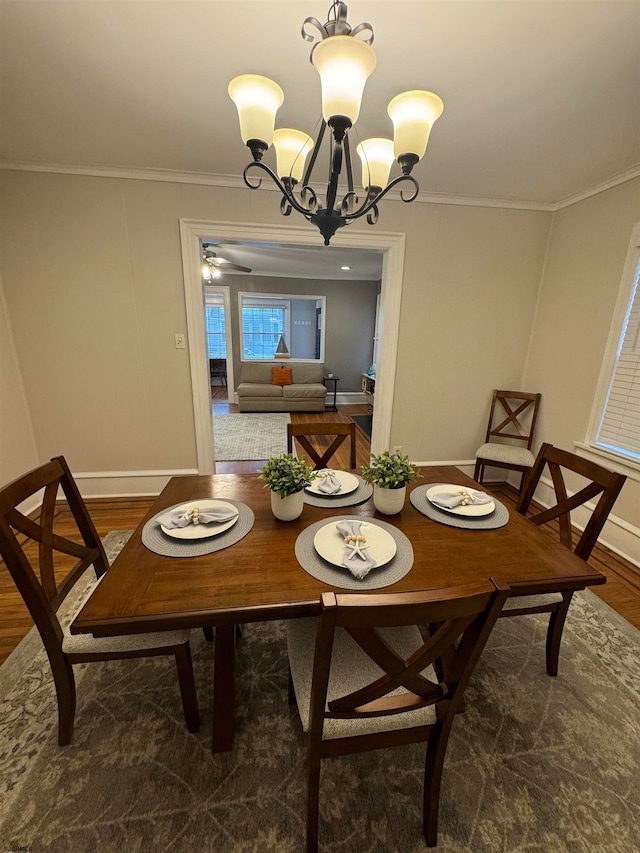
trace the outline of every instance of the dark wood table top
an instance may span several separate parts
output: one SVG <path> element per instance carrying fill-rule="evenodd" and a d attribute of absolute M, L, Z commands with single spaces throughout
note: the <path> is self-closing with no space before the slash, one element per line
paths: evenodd
<path fill-rule="evenodd" d="M 147 519 L 164 508 L 182 502 L 214 497 L 241 500 L 255 512 L 255 526 L 239 543 L 205 556 L 178 558 L 159 556 L 141 544 L 142 522 L 70 628 L 73 633 L 93 633 L 100 636 L 168 629 L 204 627 L 309 615 L 319 612 L 319 594 L 331 588 L 311 576 L 298 564 L 294 551 L 296 536 L 310 524 L 333 515 L 375 516 L 372 501 L 334 511 L 306 505 L 300 518 L 291 522 L 276 521 L 270 509 L 270 494 L 256 474 L 175 477 L 169 482 L 148 514 Z M 407 494 L 404 510 L 397 516 L 377 516 L 402 529 L 413 545 L 415 562 L 408 575 L 382 592 L 412 591 L 456 585 L 490 577 L 510 583 L 514 594 L 574 589 L 606 582 L 604 577 L 568 549 L 545 536 L 533 524 L 512 510 L 507 526 L 494 530 L 469 530 L 452 527 L 431 520 L 412 507 Z M 455 467 L 423 468 L 423 477 L 409 487 L 446 482 L 479 487 Z"/>

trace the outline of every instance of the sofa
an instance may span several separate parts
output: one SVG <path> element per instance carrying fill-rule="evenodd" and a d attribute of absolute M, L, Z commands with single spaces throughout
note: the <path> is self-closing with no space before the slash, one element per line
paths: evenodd
<path fill-rule="evenodd" d="M 240 412 L 292 412 L 301 411 L 324 412 L 325 408 L 327 389 L 323 383 L 324 365 L 316 363 L 284 363 L 282 361 L 276 364 L 260 362 L 243 362 L 241 366 L 240 382 L 236 388 Z M 292 384 L 273 384 L 272 367 L 280 368 L 284 367 L 291 368 L 291 376 Z"/>

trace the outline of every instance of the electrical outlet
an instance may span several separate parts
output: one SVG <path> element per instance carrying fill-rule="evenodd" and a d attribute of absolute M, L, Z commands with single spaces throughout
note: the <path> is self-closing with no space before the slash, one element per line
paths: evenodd
<path fill-rule="evenodd" d="M 392 454 L 396 454 L 400 455 L 402 450 L 402 446 L 397 445 L 392 448 Z"/>
<path fill-rule="evenodd" d="M 175 333 L 175 349 L 185 349 L 186 347 L 185 338 L 185 334 Z"/>

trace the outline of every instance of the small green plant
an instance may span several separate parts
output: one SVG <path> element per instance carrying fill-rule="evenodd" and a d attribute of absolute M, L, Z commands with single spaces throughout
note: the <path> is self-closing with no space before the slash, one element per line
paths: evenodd
<path fill-rule="evenodd" d="M 312 482 L 317 476 L 313 469 L 305 463 L 304 458 L 287 453 L 283 453 L 279 456 L 271 457 L 264 466 L 259 475 L 265 482 L 265 487 L 278 494 L 283 498 L 300 491 Z"/>
<path fill-rule="evenodd" d="M 399 489 L 421 476 L 409 461 L 409 457 L 398 454 L 390 454 L 388 450 L 378 455 L 371 453 L 370 464 L 362 466 L 362 476 L 366 482 L 377 485 L 382 488 L 393 489 Z"/>

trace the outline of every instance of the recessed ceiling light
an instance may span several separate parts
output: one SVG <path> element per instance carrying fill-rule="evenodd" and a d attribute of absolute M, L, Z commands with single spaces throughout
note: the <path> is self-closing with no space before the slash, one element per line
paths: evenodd
<path fill-rule="evenodd" d="M 351 267 L 347 265 L 343 265 L 342 267 L 341 265 L 341 270 L 345 271 L 349 271 L 351 268 Z"/>

